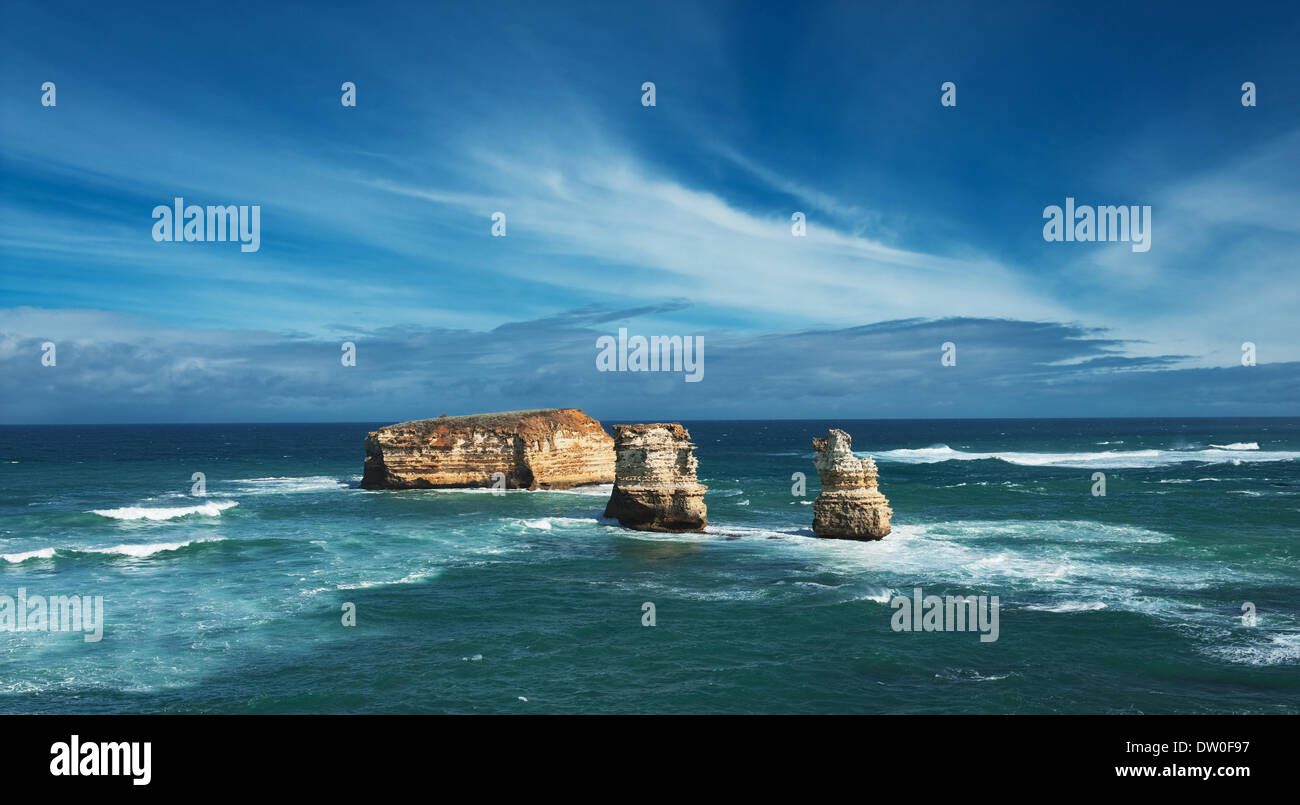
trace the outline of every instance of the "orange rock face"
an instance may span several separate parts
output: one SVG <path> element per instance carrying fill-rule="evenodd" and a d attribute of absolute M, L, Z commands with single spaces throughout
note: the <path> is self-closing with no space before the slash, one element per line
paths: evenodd
<path fill-rule="evenodd" d="M 566 408 L 446 417 L 390 425 L 367 435 L 363 489 L 466 488 L 494 486 L 493 473 L 504 474 L 506 488 L 553 489 L 614 482 L 614 455 L 613 440 L 597 422 L 577 408 Z"/>

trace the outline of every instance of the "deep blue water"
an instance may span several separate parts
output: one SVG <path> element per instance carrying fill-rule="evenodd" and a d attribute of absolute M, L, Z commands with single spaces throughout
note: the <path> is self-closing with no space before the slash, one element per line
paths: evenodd
<path fill-rule="evenodd" d="M 0 439 L 0 595 L 102 595 L 107 618 L 102 642 L 86 643 L 79 634 L 0 631 L 0 712 L 730 712 L 1300 712 L 1300 419 L 1225 420 L 686 422 L 696 443 L 711 524 L 705 535 L 642 534 L 602 519 L 608 486 L 560 492 L 368 491 L 359 489 L 365 432 L 386 424 L 3 427 Z M 816 539 L 810 530 L 817 481 L 809 441 L 833 425 L 850 431 L 860 452 L 874 454 L 894 512 L 894 532 L 878 544 Z M 927 594 L 999 595 L 999 640 L 982 644 L 971 632 L 893 632 L 889 598 L 921 586 Z M 206 474 L 206 497 L 190 495 L 194 472 Z M 341 625 L 343 603 L 356 604 L 357 626 Z M 807 495 L 792 495 L 795 472 L 807 474 Z M 655 604 L 656 626 L 641 625 L 644 602 Z M 1106 496 L 1093 496 L 1095 471 L 1106 474 Z M 1243 603 L 1256 607 L 1256 626 L 1242 624 Z"/>

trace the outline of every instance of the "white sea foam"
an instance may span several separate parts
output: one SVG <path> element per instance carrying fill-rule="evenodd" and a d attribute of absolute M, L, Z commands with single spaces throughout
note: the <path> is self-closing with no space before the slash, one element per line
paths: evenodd
<path fill-rule="evenodd" d="M 1300 663 L 1300 633 L 1291 632 L 1269 635 L 1266 640 L 1253 642 L 1247 645 L 1218 646 L 1209 652 L 1231 662 L 1255 665 L 1276 665 Z"/>
<path fill-rule="evenodd" d="M 894 590 L 886 589 L 882 591 L 875 591 L 862 595 L 858 596 L 853 600 L 865 600 L 883 604 L 889 604 L 894 595 Z"/>
<path fill-rule="evenodd" d="M 19 563 L 36 559 L 51 559 L 58 553 L 88 553 L 125 556 L 140 558 L 151 556 L 159 553 L 178 550 L 192 544 L 223 541 L 223 537 L 215 537 L 165 543 L 127 544 L 103 547 L 70 546 L 58 549 L 50 547 L 19 553 L 0 555 L 0 558 L 9 563 Z"/>
<path fill-rule="evenodd" d="M 1031 610 L 1059 613 L 1067 613 L 1102 610 L 1107 608 L 1107 604 L 1099 601 L 1064 601 L 1056 604 L 1034 604 L 1028 605 L 1024 608 Z"/>
<path fill-rule="evenodd" d="M 161 521 L 175 519 L 192 515 L 219 516 L 225 510 L 239 505 L 234 501 L 210 501 L 197 506 L 162 508 L 129 507 L 101 510 L 91 510 L 93 514 L 117 520 L 132 521 L 138 520 Z"/>
<path fill-rule="evenodd" d="M 548 495 L 553 494 L 586 496 L 608 498 L 612 491 L 613 484 L 594 484 L 562 489 L 498 489 L 491 487 L 440 488 L 409 490 L 400 490 L 404 492 L 415 492 L 423 494 L 467 494 Z M 392 490 L 365 490 L 369 492 L 379 492 L 388 493 Z"/>
<path fill-rule="evenodd" d="M 599 522 L 596 518 L 554 517 L 546 517 L 535 519 L 511 519 L 508 525 L 519 526 L 529 529 L 550 531 L 556 526 L 565 527 L 570 527 L 578 525 L 593 525 Z"/>
<path fill-rule="evenodd" d="M 55 553 L 55 548 L 44 548 L 25 552 L 0 555 L 0 559 L 6 562 L 15 564 L 34 559 L 52 559 Z"/>
<path fill-rule="evenodd" d="M 1165 533 L 1133 526 L 1109 524 L 1085 520 L 1052 520 L 1014 521 L 953 521 L 923 526 L 926 534 L 933 537 L 954 538 L 964 541 L 974 539 L 988 539 L 1062 543 L 1105 544 L 1128 545 L 1138 543 L 1162 543 L 1172 541 L 1173 537 Z"/>
<path fill-rule="evenodd" d="M 244 485 L 239 491 L 244 494 L 276 494 L 323 491 L 349 488 L 349 483 L 330 476 L 304 476 L 302 477 L 274 477 L 239 479 L 233 479 L 231 483 Z"/>
<path fill-rule="evenodd" d="M 613 484 L 597 484 L 556 490 L 539 490 L 537 491 L 557 494 L 561 494 L 587 496 L 608 498 L 612 492 Z"/>
<path fill-rule="evenodd" d="M 762 538 L 781 539 L 802 536 L 812 534 L 807 528 L 802 530 L 794 528 L 784 531 L 758 527 L 733 525 L 709 524 L 702 535 L 731 538 L 741 537 L 746 538 Z M 696 539 L 702 536 L 698 531 L 669 535 L 669 536 L 687 540 Z M 642 538 L 658 539 L 662 537 L 654 532 L 638 532 L 627 536 Z"/>
<path fill-rule="evenodd" d="M 1256 442 L 1243 443 L 1241 442 L 1235 442 L 1225 445 L 1210 444 L 1210 447 L 1225 450 L 1259 450 L 1261 446 Z"/>
<path fill-rule="evenodd" d="M 818 539 L 804 528 L 776 530 L 711 523 L 705 536 L 716 543 L 723 536 L 742 537 L 731 544 L 742 550 L 776 551 L 804 564 L 805 569 L 871 582 L 867 598 L 874 600 L 881 583 L 902 590 L 910 589 L 918 579 L 1001 596 L 1004 607 L 1029 598 L 1027 608 L 1054 613 L 1128 611 L 1181 623 L 1212 623 L 1221 616 L 1188 598 L 1190 594 L 1221 584 L 1266 584 L 1280 580 L 1276 574 L 1223 567 L 1212 561 L 1189 562 L 1176 551 L 1164 562 L 1160 545 L 1177 541 L 1171 535 L 1137 527 L 1084 521 L 970 521 L 926 524 L 895 523 L 889 537 L 875 542 Z M 1140 549 L 1147 556 L 1138 562 L 1131 554 Z"/>
<path fill-rule="evenodd" d="M 872 455 L 878 460 L 913 464 L 936 463 L 946 461 L 997 460 L 1023 466 L 1101 468 L 1150 468 L 1187 462 L 1226 463 L 1292 461 L 1300 457 L 1300 451 L 1259 451 L 1257 444 L 1253 449 L 1231 445 L 1225 448 L 1193 449 L 1153 449 L 1122 451 L 1049 453 L 1008 451 L 988 452 L 970 452 L 955 450 L 945 444 L 930 447 L 889 450 L 872 453 L 858 452 L 860 456 Z"/>
<path fill-rule="evenodd" d="M 66 549 L 87 553 L 91 553 L 128 556 L 136 558 L 148 557 L 160 553 L 178 550 L 193 544 L 224 541 L 223 537 L 214 537 L 167 543 L 126 544 L 100 548 L 85 548 L 81 547 Z"/>
<path fill-rule="evenodd" d="M 436 577 L 441 571 L 436 569 L 421 571 L 414 571 L 399 579 L 385 580 L 368 580 L 352 583 L 345 583 L 337 585 L 336 590 L 344 590 L 367 589 L 382 586 L 414 583 Z"/>
<path fill-rule="evenodd" d="M 951 681 L 998 681 L 1006 679 L 1013 674 L 989 675 L 984 675 L 972 669 L 950 669 L 944 672 L 934 674 L 935 678 L 943 679 Z"/>

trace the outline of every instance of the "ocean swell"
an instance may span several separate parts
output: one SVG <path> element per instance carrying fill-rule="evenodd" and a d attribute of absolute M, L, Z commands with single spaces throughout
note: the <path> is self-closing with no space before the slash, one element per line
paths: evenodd
<path fill-rule="evenodd" d="M 1151 449 L 1126 451 L 1041 453 L 1012 451 L 972 452 L 957 450 L 942 444 L 924 448 L 912 448 L 880 451 L 872 454 L 877 461 L 923 464 L 951 461 L 996 460 L 1023 466 L 1101 468 L 1152 468 L 1188 462 L 1225 463 L 1292 461 L 1300 457 L 1300 451 L 1259 451 L 1257 443 L 1235 443 L 1229 446 L 1200 449 Z"/>
<path fill-rule="evenodd" d="M 223 511 L 238 505 L 236 501 L 211 501 L 197 506 L 164 508 L 128 507 L 112 509 L 92 510 L 91 513 L 107 518 L 126 521 L 146 520 L 151 521 L 165 521 L 195 515 L 218 517 Z"/>

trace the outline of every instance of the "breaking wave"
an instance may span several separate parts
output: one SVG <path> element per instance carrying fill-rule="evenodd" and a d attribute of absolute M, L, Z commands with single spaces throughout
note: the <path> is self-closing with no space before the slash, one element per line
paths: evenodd
<path fill-rule="evenodd" d="M 40 559 L 53 559 L 57 556 L 70 557 L 79 555 L 94 554 L 143 558 L 161 553 L 177 551 L 195 544 L 226 541 L 221 537 L 215 537 L 165 543 L 125 544 L 106 547 L 86 547 L 82 546 L 59 548 L 50 547 L 18 553 L 0 555 L 0 559 L 7 563 L 14 564 Z"/>
<path fill-rule="evenodd" d="M 389 580 L 366 580 L 350 583 L 342 583 L 337 585 L 336 589 L 340 591 L 364 589 L 391 585 L 416 583 L 434 578 L 440 574 L 439 568 L 425 571 L 414 571 L 401 578 Z"/>
<path fill-rule="evenodd" d="M 328 476 L 305 476 L 301 477 L 275 477 L 235 479 L 230 482 L 243 485 L 239 492 L 245 494 L 269 494 L 311 492 L 350 488 L 350 483 Z"/>
<path fill-rule="evenodd" d="M 1291 632 L 1269 635 L 1264 641 L 1255 641 L 1245 645 L 1217 646 L 1210 652 L 1229 662 L 1266 666 L 1300 663 L 1300 633 Z"/>
<path fill-rule="evenodd" d="M 35 559 L 49 559 L 54 557 L 55 549 L 51 548 L 46 548 L 26 552 L 0 555 L 0 559 L 7 563 L 15 564 Z"/>
<path fill-rule="evenodd" d="M 114 509 L 92 510 L 91 513 L 107 518 L 128 521 L 145 520 L 152 521 L 162 521 L 176 519 L 193 515 L 218 516 L 225 510 L 239 505 L 234 501 L 211 501 L 198 506 L 165 508 L 127 507 Z"/>
<path fill-rule="evenodd" d="M 125 556 L 137 558 L 143 558 L 160 553 L 176 551 L 195 544 L 225 541 L 221 536 L 213 538 L 205 538 L 167 543 L 125 544 L 102 548 L 86 548 L 66 549 L 70 553 L 90 553 Z"/>
<path fill-rule="evenodd" d="M 1066 613 L 1092 611 L 1097 611 L 1108 608 L 1106 603 L 1098 601 L 1089 602 L 1085 601 L 1065 601 L 1057 604 L 1034 604 L 1026 605 L 1025 609 L 1057 613 Z"/>
<path fill-rule="evenodd" d="M 582 518 L 555 516 L 532 519 L 512 518 L 508 521 L 507 526 L 521 527 L 527 529 L 550 531 L 554 526 L 567 527 L 596 524 L 600 522 L 594 518 Z"/>
<path fill-rule="evenodd" d="M 1293 461 L 1300 457 L 1300 451 L 1259 451 L 1257 443 L 1236 443 L 1228 446 L 1199 449 L 1154 449 L 1122 451 L 1049 453 L 1005 451 L 993 452 L 971 452 L 956 450 L 942 444 L 930 447 L 887 450 L 872 454 L 877 460 L 914 464 L 924 464 L 948 461 L 999 460 L 1020 466 L 1103 468 L 1152 468 L 1187 462 L 1222 463 Z"/>

